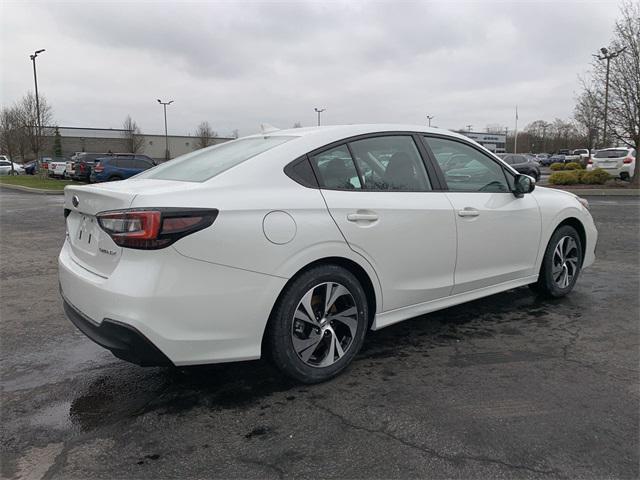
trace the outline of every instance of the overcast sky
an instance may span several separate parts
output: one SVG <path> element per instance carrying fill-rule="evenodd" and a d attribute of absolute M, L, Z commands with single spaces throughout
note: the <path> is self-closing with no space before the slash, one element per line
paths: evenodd
<path fill-rule="evenodd" d="M 307 126 L 316 124 L 315 106 L 326 108 L 322 123 L 425 123 L 427 114 L 434 115 L 433 125 L 452 129 L 471 124 L 474 130 L 483 131 L 487 125 L 497 123 L 514 128 L 514 106 L 518 104 L 521 127 L 536 119 L 568 118 L 572 113 L 574 96 L 579 90 L 578 76 L 587 72 L 592 53 L 608 43 L 618 11 L 618 1 L 526 1 L 334 2 L 249 2 L 227 1 L 205 2 L 28 2 L 0 0 L 0 101 L 8 106 L 34 86 L 29 54 L 36 49 L 47 49 L 38 59 L 39 90 L 52 104 L 57 125 L 118 128 L 129 113 L 146 133 L 163 132 L 162 108 L 155 99 L 174 100 L 168 111 L 170 134 L 192 134 L 200 121 L 206 120 L 223 136 L 237 128 L 242 136 L 257 131 L 261 122 L 288 129 L 297 121 Z"/>

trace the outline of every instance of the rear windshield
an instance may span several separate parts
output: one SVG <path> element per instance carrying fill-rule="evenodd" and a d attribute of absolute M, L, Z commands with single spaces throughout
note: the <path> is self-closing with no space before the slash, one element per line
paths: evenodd
<path fill-rule="evenodd" d="M 627 153 L 628 153 L 627 150 L 619 149 L 621 150 L 603 150 L 596 152 L 595 157 L 596 158 L 615 158 L 626 157 Z"/>
<path fill-rule="evenodd" d="M 294 136 L 267 136 L 246 138 L 228 142 L 183 155 L 160 165 L 137 176 L 136 178 L 150 178 L 155 179 L 200 182 L 205 181 L 255 156 L 295 138 Z"/>

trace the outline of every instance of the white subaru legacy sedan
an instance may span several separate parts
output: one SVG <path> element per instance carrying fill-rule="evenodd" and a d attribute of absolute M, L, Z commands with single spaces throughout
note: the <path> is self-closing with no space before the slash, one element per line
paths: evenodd
<path fill-rule="evenodd" d="M 597 233 L 586 201 L 567 192 L 536 187 L 532 178 L 518 173 L 486 149 L 463 136 L 447 131 L 417 126 L 379 125 L 353 125 L 285 130 L 251 136 L 189 153 L 122 182 L 65 187 L 66 239 L 59 257 L 59 279 L 66 315 L 82 332 L 120 358 L 142 365 L 188 365 L 256 359 L 267 355 L 283 372 L 301 382 L 312 383 L 331 378 L 348 366 L 363 344 L 366 333 L 429 312 L 526 285 L 547 296 L 562 297 L 573 289 L 582 268 L 593 264 Z"/>

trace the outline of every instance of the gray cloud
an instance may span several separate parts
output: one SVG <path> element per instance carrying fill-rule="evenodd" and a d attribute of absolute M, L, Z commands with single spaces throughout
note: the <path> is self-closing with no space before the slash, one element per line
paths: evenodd
<path fill-rule="evenodd" d="M 326 107 L 326 123 L 381 122 L 423 123 L 427 112 L 436 116 L 435 124 L 449 129 L 472 123 L 478 130 L 493 122 L 512 125 L 514 104 L 519 104 L 521 125 L 538 118 L 568 117 L 572 110 L 574 93 L 578 90 L 578 75 L 587 70 L 593 52 L 608 42 L 617 12 L 616 2 L 512 2 L 451 1 L 447 2 L 161 2 L 5 3 L 0 20 L 3 47 L 0 52 L 2 104 L 9 104 L 33 86 L 28 53 L 37 48 L 47 49 L 38 62 L 41 89 L 54 107 L 56 119 L 60 125 L 119 127 L 124 117 L 130 113 L 146 131 L 162 131 L 161 111 L 154 98 L 174 98 L 169 112 L 170 128 L 177 133 L 192 132 L 199 121 L 207 119 L 222 134 L 238 128 L 242 134 L 253 133 L 262 121 L 289 128 L 296 120 L 308 126 L 315 122 L 314 106 Z"/>

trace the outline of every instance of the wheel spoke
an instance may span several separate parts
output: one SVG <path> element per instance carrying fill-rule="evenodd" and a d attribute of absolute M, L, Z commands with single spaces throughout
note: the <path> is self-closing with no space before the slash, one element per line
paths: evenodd
<path fill-rule="evenodd" d="M 344 295 L 350 295 L 349 291 L 343 286 L 339 284 L 334 284 L 330 283 L 327 287 L 327 291 L 325 307 L 325 314 L 326 316 L 333 305 L 334 305 L 338 298 L 342 297 Z"/>
<path fill-rule="evenodd" d="M 315 289 L 311 289 L 301 298 L 300 304 L 303 308 L 309 319 L 311 319 L 313 323 L 317 324 L 316 316 L 311 304 L 311 300 L 313 296 Z"/>
<path fill-rule="evenodd" d="M 295 313 L 294 318 L 308 323 L 314 326 L 319 326 L 319 323 L 314 319 L 316 318 L 310 318 L 303 309 L 298 308 Z"/>
<path fill-rule="evenodd" d="M 564 254 L 565 259 L 568 258 L 570 253 L 575 249 L 577 250 L 577 245 L 574 239 L 570 237 L 566 237 L 565 247 Z"/>
<path fill-rule="evenodd" d="M 333 364 L 335 360 L 335 333 L 330 329 L 326 330 L 331 332 L 331 336 L 327 353 L 325 357 L 319 365 L 320 367 L 324 367 L 329 366 Z"/>
<path fill-rule="evenodd" d="M 313 330 L 307 339 L 300 339 L 294 335 L 293 340 L 294 348 L 298 354 L 305 362 L 312 356 L 322 339 L 322 335 L 319 334 L 314 331 Z"/>
<path fill-rule="evenodd" d="M 338 316 L 333 316 L 329 317 L 329 321 L 336 321 L 341 323 L 347 326 L 351 333 L 351 338 L 355 338 L 356 333 L 357 329 L 357 319 L 340 315 Z"/>

